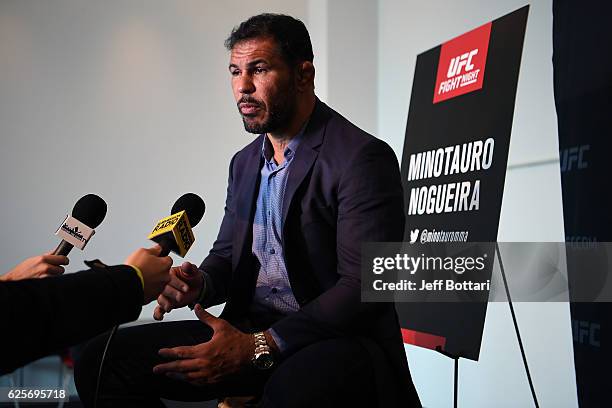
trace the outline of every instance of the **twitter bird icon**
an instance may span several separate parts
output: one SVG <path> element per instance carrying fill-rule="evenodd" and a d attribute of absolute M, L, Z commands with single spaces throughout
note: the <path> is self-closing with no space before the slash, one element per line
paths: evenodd
<path fill-rule="evenodd" d="M 410 244 L 411 244 L 415 243 L 418 238 L 419 233 L 419 229 L 415 229 L 410 232 Z"/>

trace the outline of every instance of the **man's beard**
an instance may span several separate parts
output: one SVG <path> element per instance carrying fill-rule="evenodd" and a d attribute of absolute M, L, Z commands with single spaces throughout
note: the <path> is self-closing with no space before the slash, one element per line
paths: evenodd
<path fill-rule="evenodd" d="M 248 118 L 241 114 L 245 130 L 250 133 L 258 134 L 274 132 L 284 128 L 288 126 L 296 111 L 296 105 L 294 87 L 289 85 L 286 90 L 279 92 L 277 96 L 268 105 L 267 111 L 268 115 L 267 119 L 261 123 L 249 122 Z M 255 103 L 262 107 L 261 102 L 248 96 L 244 96 L 238 103 Z"/>

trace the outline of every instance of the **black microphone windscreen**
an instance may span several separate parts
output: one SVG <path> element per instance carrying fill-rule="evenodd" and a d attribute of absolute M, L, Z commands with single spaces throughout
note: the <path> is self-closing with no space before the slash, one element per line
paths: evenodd
<path fill-rule="evenodd" d="M 205 211 L 205 204 L 203 200 L 197 195 L 193 193 L 186 193 L 178 199 L 172 207 L 171 214 L 175 214 L 181 211 L 185 210 L 190 224 L 192 228 L 196 226 L 199 223 L 203 216 Z"/>
<path fill-rule="evenodd" d="M 81 222 L 93 229 L 98 227 L 104 219 L 107 211 L 107 204 L 102 198 L 94 194 L 87 194 L 79 199 L 72 210 L 72 216 Z"/>

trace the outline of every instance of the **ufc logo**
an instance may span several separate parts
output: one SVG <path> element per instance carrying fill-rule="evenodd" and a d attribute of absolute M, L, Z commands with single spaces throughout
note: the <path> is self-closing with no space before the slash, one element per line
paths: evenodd
<path fill-rule="evenodd" d="M 468 93 L 482 89 L 484 82 L 484 78 L 491 27 L 492 23 L 489 23 L 461 35 L 441 45 L 436 77 L 433 99 L 434 104 Z"/>
<path fill-rule="evenodd" d="M 600 347 L 599 334 L 601 328 L 600 324 L 584 321 L 572 320 L 573 341 L 580 344 L 584 344 L 596 347 Z"/>
<path fill-rule="evenodd" d="M 571 147 L 560 151 L 560 162 L 561 172 L 566 172 L 571 171 L 576 169 L 581 170 L 588 168 L 588 162 L 584 157 L 586 152 L 588 152 L 591 146 L 587 144 L 588 145 L 577 146 Z"/>
<path fill-rule="evenodd" d="M 468 53 L 465 53 L 459 56 L 452 58 L 450 62 L 447 74 L 447 78 L 451 78 L 461 74 L 462 67 L 465 72 L 471 71 L 475 67 L 472 63 L 472 58 L 478 53 L 478 49 L 474 49 Z"/>

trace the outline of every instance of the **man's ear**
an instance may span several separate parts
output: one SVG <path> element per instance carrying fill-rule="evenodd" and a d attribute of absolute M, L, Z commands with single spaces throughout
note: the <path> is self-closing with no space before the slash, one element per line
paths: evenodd
<path fill-rule="evenodd" d="M 296 84 L 298 91 L 304 92 L 305 91 L 314 88 L 314 84 L 315 70 L 313 63 L 309 61 L 304 61 L 298 65 L 296 69 Z"/>

